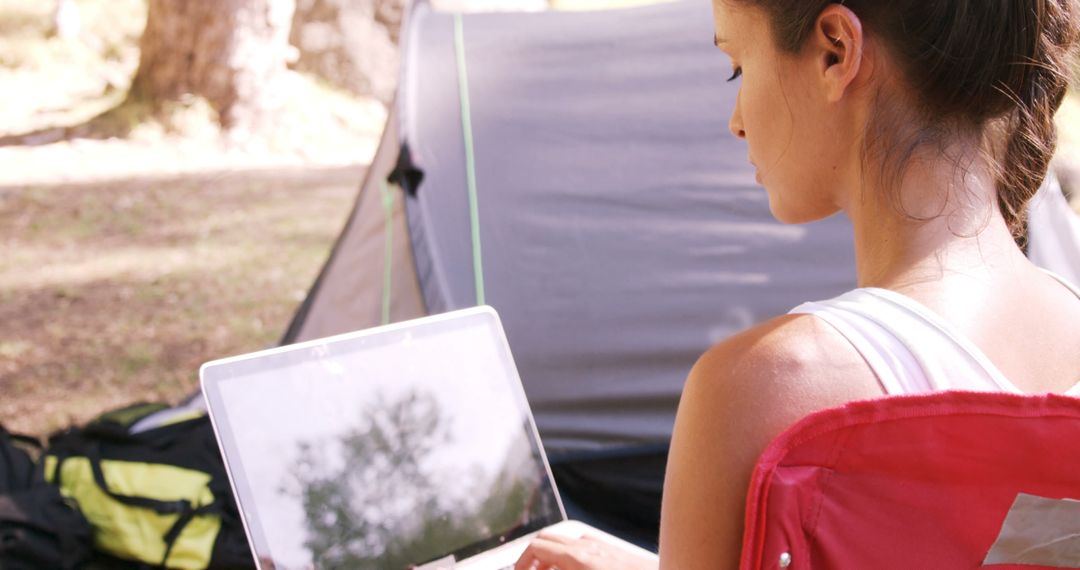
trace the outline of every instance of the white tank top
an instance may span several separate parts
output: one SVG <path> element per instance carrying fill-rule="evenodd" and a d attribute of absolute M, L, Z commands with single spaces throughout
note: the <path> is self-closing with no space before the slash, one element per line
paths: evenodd
<path fill-rule="evenodd" d="M 918 302 L 902 294 L 879 288 L 858 288 L 829 300 L 804 303 L 791 310 L 788 314 L 812 314 L 827 322 L 849 341 L 871 367 L 886 393 L 891 395 L 914 394 L 945 390 L 992 391 L 1023 393 L 1005 377 L 983 352 L 936 314 Z M 1080 289 L 1051 273 L 1058 280 L 1080 298 Z M 1080 382 L 1065 393 L 1071 395 L 1080 395 Z"/>

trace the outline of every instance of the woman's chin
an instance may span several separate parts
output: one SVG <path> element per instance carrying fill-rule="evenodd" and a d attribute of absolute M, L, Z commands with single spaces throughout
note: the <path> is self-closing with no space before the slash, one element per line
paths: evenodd
<path fill-rule="evenodd" d="M 804 204 L 796 205 L 785 203 L 773 199 L 771 194 L 769 203 L 771 215 L 779 222 L 785 224 L 802 224 L 817 221 L 828 217 L 836 213 L 840 209 L 832 205 L 813 207 Z"/>
<path fill-rule="evenodd" d="M 779 212 L 776 210 L 771 210 L 774 219 L 783 224 L 795 224 L 804 223 L 804 219 L 803 221 L 802 218 L 790 215 L 786 212 Z"/>

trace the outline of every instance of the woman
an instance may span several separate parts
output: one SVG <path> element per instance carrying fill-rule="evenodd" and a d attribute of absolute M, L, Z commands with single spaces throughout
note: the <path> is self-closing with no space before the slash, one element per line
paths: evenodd
<path fill-rule="evenodd" d="M 860 399 L 940 389 L 1006 390 L 1032 393 L 1069 391 L 1080 379 L 1080 291 L 1030 264 L 1013 240 L 1022 231 L 1024 206 L 1043 180 L 1055 141 L 1053 116 L 1065 92 L 1078 15 L 1073 0 L 844 0 L 714 0 L 716 45 L 732 59 L 732 80 L 741 80 L 740 95 L 729 124 L 732 134 L 744 139 L 775 218 L 786 223 L 811 222 L 843 210 L 854 226 L 858 289 L 833 300 L 806 304 L 727 340 L 707 352 L 691 371 L 678 411 L 665 483 L 660 538 L 660 566 L 673 569 L 736 568 L 741 544 L 744 501 L 754 461 L 773 437 L 810 412 Z M 541 536 L 528 549 L 515 568 L 646 568 L 649 561 L 633 560 L 595 540 Z"/>

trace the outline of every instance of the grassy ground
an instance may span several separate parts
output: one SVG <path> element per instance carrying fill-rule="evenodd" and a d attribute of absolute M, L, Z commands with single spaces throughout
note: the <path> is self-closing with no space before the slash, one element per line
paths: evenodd
<path fill-rule="evenodd" d="M 108 408 L 135 400 L 177 400 L 197 389 L 196 370 L 204 360 L 262 348 L 275 343 L 314 278 L 351 205 L 363 167 L 295 171 L 250 172 L 99 184 L 0 188 L 0 242 L 5 253 L 0 259 L 0 394 L 0 420 L 11 429 L 38 434 L 88 418 Z"/>

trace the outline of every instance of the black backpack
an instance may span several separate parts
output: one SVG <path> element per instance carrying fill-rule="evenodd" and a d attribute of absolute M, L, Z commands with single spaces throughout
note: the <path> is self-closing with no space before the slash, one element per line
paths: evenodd
<path fill-rule="evenodd" d="M 209 419 L 203 411 L 197 409 L 169 415 L 169 419 L 141 432 L 133 429 L 140 420 L 170 409 L 162 404 L 138 404 L 104 414 L 84 427 L 69 429 L 52 436 L 40 463 L 44 480 L 56 485 L 65 496 L 74 497 L 93 528 L 95 547 L 99 552 L 144 566 L 192 569 L 244 569 L 255 568 Z"/>
<path fill-rule="evenodd" d="M 40 451 L 40 444 L 32 438 L 11 434 L 0 425 L 0 570 L 60 569 L 73 570 L 89 560 L 92 552 L 92 538 L 89 524 L 72 501 L 63 497 L 56 487 L 44 483 L 39 476 L 32 457 L 26 448 Z"/>

